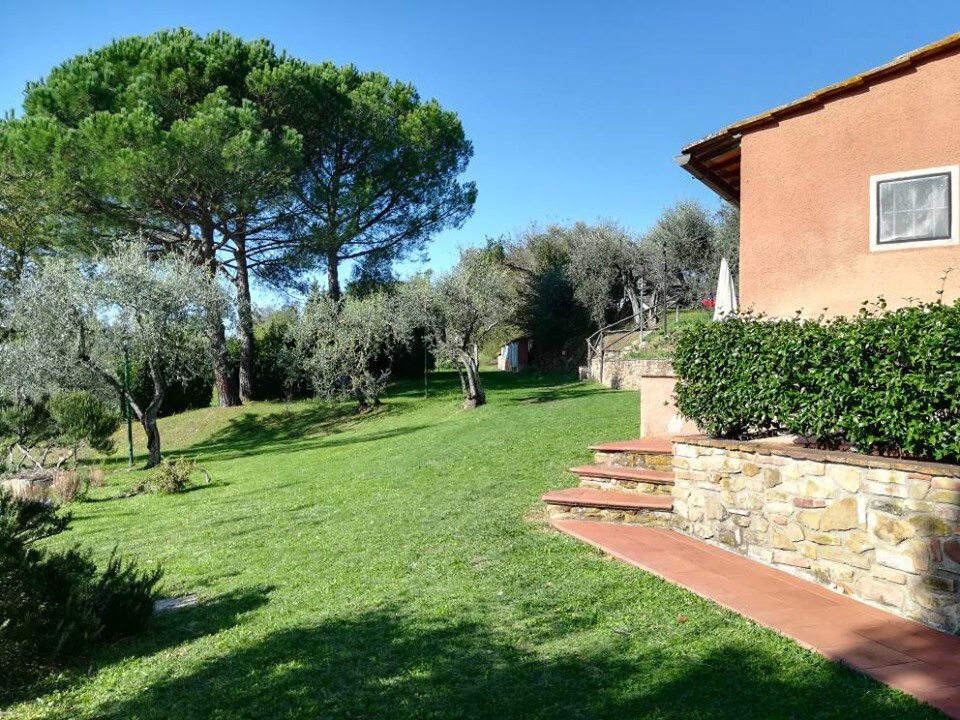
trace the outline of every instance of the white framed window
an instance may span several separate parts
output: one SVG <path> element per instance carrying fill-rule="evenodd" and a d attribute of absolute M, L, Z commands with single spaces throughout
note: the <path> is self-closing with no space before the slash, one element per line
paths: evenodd
<path fill-rule="evenodd" d="M 877 251 L 958 244 L 960 219 L 960 164 L 902 172 L 875 175 L 870 177 L 870 250 Z"/>

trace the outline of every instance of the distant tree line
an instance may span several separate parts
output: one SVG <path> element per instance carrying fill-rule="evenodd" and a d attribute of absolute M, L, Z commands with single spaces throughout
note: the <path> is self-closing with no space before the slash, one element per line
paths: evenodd
<path fill-rule="evenodd" d="M 670 307 L 692 308 L 714 293 L 721 258 L 727 257 L 735 277 L 739 267 L 739 212 L 730 205 L 714 212 L 695 202 L 681 202 L 665 210 L 651 229 L 637 236 L 615 222 L 588 224 L 583 222 L 532 229 L 515 238 L 490 241 L 489 248 L 512 273 L 516 287 L 517 302 L 512 322 L 517 332 L 533 338 L 537 363 L 543 367 L 570 370 L 584 359 L 584 339 L 608 323 L 632 317 L 636 325 L 654 326 L 665 300 Z"/>
<path fill-rule="evenodd" d="M 473 152 L 456 114 L 421 99 L 413 86 L 349 66 L 307 63 L 278 52 L 267 41 L 245 41 L 222 32 L 203 36 L 179 30 L 118 40 L 105 47 L 68 60 L 26 88 L 23 116 L 0 123 L 0 279 L 8 294 L 34 266 L 52 253 L 95 258 L 120 241 L 145 242 L 151 257 L 180 256 L 228 286 L 238 344 L 238 374 L 233 381 L 224 319 L 211 314 L 204 329 L 218 402 L 229 406 L 256 397 L 253 282 L 281 288 L 302 286 L 306 274 L 317 269 L 326 272 L 326 292 L 333 300 L 341 296 L 340 266 L 348 261 L 375 268 L 421 250 L 434 232 L 459 225 L 472 213 L 477 188 L 459 180 Z"/>

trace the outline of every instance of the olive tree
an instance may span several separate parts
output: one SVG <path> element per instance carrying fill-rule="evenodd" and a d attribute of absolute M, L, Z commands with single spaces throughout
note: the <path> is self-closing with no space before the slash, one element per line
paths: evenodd
<path fill-rule="evenodd" d="M 392 353 L 410 338 L 409 326 L 403 314 L 399 312 L 395 299 L 380 291 L 361 297 L 351 296 L 335 299 L 326 294 L 314 293 L 307 302 L 301 320 L 295 327 L 297 353 L 318 395 L 332 399 L 355 398 L 361 413 L 379 405 L 380 400 L 390 376 Z"/>
<path fill-rule="evenodd" d="M 609 222 L 596 225 L 576 224 L 567 229 L 569 256 L 568 272 L 574 287 L 574 296 L 589 312 L 593 321 L 598 327 L 604 325 L 607 310 L 619 295 L 629 303 L 634 322 L 639 326 L 644 309 L 644 295 L 655 301 L 658 285 L 654 280 L 656 276 L 656 263 L 655 254 L 649 244 L 642 243 L 620 226 Z"/>
<path fill-rule="evenodd" d="M 511 275 L 507 268 L 488 251 L 468 250 L 461 253 L 460 261 L 452 271 L 435 279 L 428 275 L 415 278 L 406 284 L 401 291 L 404 311 L 414 325 L 422 328 L 435 356 L 454 364 L 458 369 L 466 408 L 473 408 L 486 403 L 486 394 L 481 382 L 477 360 L 472 351 L 496 329 L 508 323 L 513 318 L 516 295 Z"/>
<path fill-rule="evenodd" d="M 116 393 L 129 404 L 147 436 L 148 468 L 160 462 L 160 436 L 156 419 L 172 374 L 203 373 L 207 366 L 202 350 L 202 333 L 212 317 L 221 322 L 227 307 L 222 289 L 189 259 L 173 256 L 150 260 L 143 244 L 136 242 L 117 247 L 110 256 L 80 265 L 61 259 L 50 261 L 23 282 L 12 306 L 10 338 L 0 348 L 0 379 L 9 395 L 37 394 L 60 389 L 84 388 Z M 125 351 L 139 357 L 149 369 L 154 390 L 148 403 L 142 405 L 123 384 L 122 370 Z"/>
<path fill-rule="evenodd" d="M 247 90 L 253 72 L 282 62 L 268 41 L 247 41 L 219 31 L 203 37 L 182 29 L 121 39 L 59 64 L 43 80 L 28 84 L 24 102 L 25 116 L 11 125 L 47 163 L 45 175 L 62 211 L 83 225 L 88 235 L 109 239 L 123 233 L 136 233 L 149 242 L 151 250 L 187 256 L 212 276 L 225 277 L 234 286 L 241 353 L 239 390 L 231 377 L 224 325 L 213 321 L 205 329 L 220 405 L 236 405 L 254 394 L 251 276 L 261 270 L 278 279 L 293 240 L 277 230 L 288 215 L 293 174 L 300 161 L 300 140 L 295 131 L 266 122 Z"/>

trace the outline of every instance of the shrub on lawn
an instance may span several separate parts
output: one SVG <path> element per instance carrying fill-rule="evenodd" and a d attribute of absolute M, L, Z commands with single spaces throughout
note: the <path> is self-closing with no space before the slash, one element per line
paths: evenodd
<path fill-rule="evenodd" d="M 58 512 L 46 503 L 16 500 L 0 491 L 0 677 L 4 678 L 3 687 L 8 690 L 36 675 L 41 670 L 82 656 L 93 643 L 130 634 L 143 627 L 151 613 L 161 572 L 157 570 L 145 572 L 113 553 L 104 570 L 99 570 L 88 554 L 77 549 L 56 552 L 37 548 L 37 541 L 64 532 L 69 522 L 69 516 Z"/>
<path fill-rule="evenodd" d="M 925 303 L 887 312 L 881 299 L 877 311 L 862 310 L 858 316 L 817 321 L 799 320 L 771 320 L 750 314 L 691 328 L 680 334 L 673 364 L 678 377 L 676 392 L 678 409 L 706 432 L 717 437 L 740 438 L 751 435 L 783 432 L 816 437 L 817 446 L 831 448 L 847 445 L 860 452 L 949 460 L 960 460 L 960 304 Z"/>
<path fill-rule="evenodd" d="M 133 494 L 147 493 L 154 494 L 176 494 L 186 491 L 190 484 L 192 476 L 199 471 L 205 476 L 209 484 L 210 478 L 206 471 L 198 467 L 193 460 L 181 457 L 174 460 L 164 459 L 157 465 L 149 476 L 134 488 Z"/>

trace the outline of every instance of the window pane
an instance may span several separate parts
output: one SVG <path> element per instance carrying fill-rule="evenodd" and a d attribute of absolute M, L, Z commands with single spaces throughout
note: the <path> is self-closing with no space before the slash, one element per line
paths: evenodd
<path fill-rule="evenodd" d="M 893 202 L 893 185 L 888 182 L 882 182 L 880 185 L 880 207 L 881 213 L 894 211 Z"/>
<path fill-rule="evenodd" d="M 913 214 L 908 211 L 895 213 L 895 225 L 894 234 L 895 238 L 900 239 L 913 236 Z"/>
<path fill-rule="evenodd" d="M 894 238 L 894 213 L 882 213 L 880 216 L 879 239 L 881 242 L 888 241 Z"/>
<path fill-rule="evenodd" d="M 934 175 L 879 182 L 878 241 L 883 242 L 918 240 L 946 237 L 949 233 L 949 174 Z"/>
<path fill-rule="evenodd" d="M 931 179 L 923 179 L 911 183 L 916 189 L 916 203 L 915 207 L 918 209 L 929 209 L 935 206 L 933 202 L 936 183 L 931 181 Z"/>
<path fill-rule="evenodd" d="M 933 233 L 933 237 L 943 238 L 949 236 L 949 222 L 948 209 L 945 208 L 934 212 Z"/>

